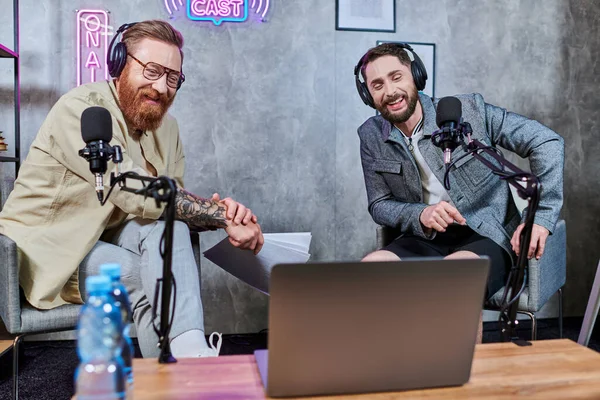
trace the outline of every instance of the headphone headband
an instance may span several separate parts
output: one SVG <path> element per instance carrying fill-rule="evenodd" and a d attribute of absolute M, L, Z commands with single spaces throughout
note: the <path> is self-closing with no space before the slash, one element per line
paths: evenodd
<path fill-rule="evenodd" d="M 421 91 L 426 87 L 427 74 L 426 69 L 422 61 L 409 44 L 401 42 L 393 43 L 388 43 L 397 46 L 403 50 L 408 50 L 413 55 L 413 59 L 411 62 L 411 71 L 417 90 Z M 357 64 L 354 68 L 355 81 L 357 90 L 361 98 L 365 104 L 373 108 L 377 108 L 365 82 L 361 81 L 360 78 L 361 71 L 366 62 L 369 52 L 369 51 L 362 56 Z"/>

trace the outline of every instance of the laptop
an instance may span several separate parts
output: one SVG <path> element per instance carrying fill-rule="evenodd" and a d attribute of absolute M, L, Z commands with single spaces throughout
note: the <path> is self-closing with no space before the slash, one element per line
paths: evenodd
<path fill-rule="evenodd" d="M 255 357 L 268 396 L 279 397 L 380 392 L 462 385 L 469 380 L 480 315 L 482 309 L 490 259 L 451 260 L 422 258 L 396 262 L 283 264 L 272 267 L 270 289 L 268 350 L 256 350 Z"/>

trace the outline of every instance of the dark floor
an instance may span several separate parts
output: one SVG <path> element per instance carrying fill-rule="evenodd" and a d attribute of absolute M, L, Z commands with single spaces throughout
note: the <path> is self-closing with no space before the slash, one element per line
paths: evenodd
<path fill-rule="evenodd" d="M 20 364 L 20 398 L 26 400 L 30 399 L 39 400 L 53 400 L 70 399 L 73 394 L 73 374 L 78 362 L 74 341 L 61 341 L 59 342 L 25 342 Z M 239 335 L 224 335 L 221 355 L 244 354 L 252 354 L 255 349 L 267 348 L 267 332 Z M 11 399 L 12 380 L 11 376 L 12 368 L 12 354 L 9 350 L 0 360 L 0 400 Z M 558 319 L 546 319 L 538 322 L 538 340 L 554 339 L 559 338 Z M 563 337 L 577 341 L 583 318 L 565 318 L 564 323 Z M 483 343 L 501 342 L 501 335 L 495 322 L 485 322 L 484 327 Z M 600 334 L 596 333 L 591 338 L 589 347 L 600 352 Z M 529 339 L 528 323 L 523 321 L 519 337 L 525 339 Z"/>

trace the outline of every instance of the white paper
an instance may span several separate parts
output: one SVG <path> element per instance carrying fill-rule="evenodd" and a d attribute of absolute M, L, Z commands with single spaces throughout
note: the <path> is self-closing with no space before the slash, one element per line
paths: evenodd
<path fill-rule="evenodd" d="M 233 246 L 226 238 L 208 250 L 203 253 L 206 258 L 234 276 L 261 291 L 268 294 L 271 269 L 277 264 L 294 263 L 306 263 L 311 255 L 308 253 L 312 236 L 310 232 L 301 232 L 299 233 L 276 233 L 264 234 L 264 245 L 258 255 L 254 255 L 252 251 L 239 249 Z"/>
<path fill-rule="evenodd" d="M 279 242 L 286 243 L 292 245 L 292 247 L 297 246 L 301 248 L 303 252 L 308 253 L 311 240 L 312 237 L 310 232 L 301 232 L 299 233 L 295 232 L 293 233 L 272 233 L 264 234 L 265 240 L 268 239 L 273 242 Z"/>

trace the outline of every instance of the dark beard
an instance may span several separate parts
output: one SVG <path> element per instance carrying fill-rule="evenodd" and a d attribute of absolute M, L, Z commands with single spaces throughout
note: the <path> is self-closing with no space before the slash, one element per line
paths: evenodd
<path fill-rule="evenodd" d="M 412 115 L 415 111 L 418 99 L 418 93 L 415 87 L 412 92 L 407 94 L 407 110 L 399 114 L 394 114 L 388 110 L 387 105 L 397 100 L 401 96 L 399 95 L 394 98 L 387 100 L 379 107 L 377 109 L 384 118 L 393 124 L 400 124 L 406 122 Z"/>
<path fill-rule="evenodd" d="M 156 90 L 151 88 L 135 89 L 125 77 L 127 76 L 127 67 L 119 78 L 118 95 L 121 109 L 126 120 L 135 129 L 143 131 L 154 131 L 159 128 L 167 111 L 173 102 L 175 95 L 171 99 L 165 94 L 161 94 Z M 149 98 L 156 101 L 160 104 L 150 104 L 145 100 Z"/>

